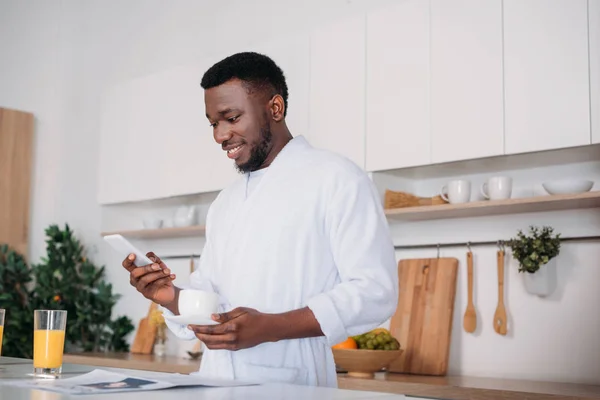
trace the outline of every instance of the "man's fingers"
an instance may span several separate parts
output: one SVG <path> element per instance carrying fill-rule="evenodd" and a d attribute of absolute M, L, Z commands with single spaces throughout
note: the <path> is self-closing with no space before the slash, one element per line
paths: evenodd
<path fill-rule="evenodd" d="M 161 271 L 157 271 L 159 272 L 154 272 L 146 274 L 138 279 L 136 285 L 136 287 L 144 287 L 149 285 L 160 279 L 167 278 L 168 281 L 169 276 L 165 277 L 164 273 Z"/>
<path fill-rule="evenodd" d="M 223 323 L 229 321 L 247 313 L 247 309 L 243 307 L 239 307 L 227 312 L 213 315 L 213 319 L 216 321 Z"/>
<path fill-rule="evenodd" d="M 238 331 L 238 325 L 235 323 L 226 323 L 228 324 L 210 325 L 189 325 L 188 328 L 195 332 L 199 334 L 214 335 L 219 335 L 236 332 Z"/>
<path fill-rule="evenodd" d="M 172 273 L 171 272 L 168 268 L 161 271 L 161 267 L 156 263 L 152 263 L 154 264 L 150 264 L 140 267 L 138 267 L 132 271 L 131 270 L 131 275 L 133 279 L 139 279 L 145 275 L 159 271 L 165 275 L 169 275 Z"/>
<path fill-rule="evenodd" d="M 196 337 L 201 341 L 210 349 L 222 349 L 237 350 L 237 335 L 232 334 L 214 335 L 207 335 L 199 333 L 196 333 Z"/>
<path fill-rule="evenodd" d="M 137 268 L 134 263 L 135 257 L 135 255 L 133 254 L 129 254 L 128 257 L 125 258 L 122 263 L 122 266 L 130 272 Z"/>
<path fill-rule="evenodd" d="M 159 264 L 161 267 L 162 268 L 167 268 L 166 264 L 154 253 L 153 252 L 149 252 L 145 255 L 149 258 L 155 263 Z"/>

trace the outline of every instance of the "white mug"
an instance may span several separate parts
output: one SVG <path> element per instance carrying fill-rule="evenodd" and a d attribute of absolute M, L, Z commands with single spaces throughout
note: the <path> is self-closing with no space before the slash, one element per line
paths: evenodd
<path fill-rule="evenodd" d="M 213 292 L 199 290 L 185 289 L 180 291 L 178 303 L 179 314 L 183 316 L 205 316 L 210 317 L 211 314 L 218 312 L 219 300 L 219 295 Z"/>
<path fill-rule="evenodd" d="M 480 189 L 481 193 L 486 199 L 495 200 L 508 199 L 511 197 L 512 189 L 512 180 L 510 177 L 502 176 L 489 178 L 487 182 L 483 183 Z"/>
<path fill-rule="evenodd" d="M 465 203 L 470 201 L 471 191 L 471 186 L 470 181 L 466 180 L 454 180 L 443 186 L 440 193 L 441 197 L 446 201 L 452 204 Z"/>

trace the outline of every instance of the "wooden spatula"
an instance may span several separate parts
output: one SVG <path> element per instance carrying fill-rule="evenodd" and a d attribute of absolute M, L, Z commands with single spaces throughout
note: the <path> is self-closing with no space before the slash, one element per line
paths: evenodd
<path fill-rule="evenodd" d="M 467 251 L 467 265 L 468 287 L 468 304 L 464 315 L 463 322 L 463 326 L 465 331 L 471 333 L 475 331 L 477 324 L 476 312 L 473 301 L 473 255 L 471 251 Z"/>
<path fill-rule="evenodd" d="M 494 329 L 498 334 L 502 335 L 506 335 L 507 331 L 507 320 L 505 307 L 504 302 L 504 251 L 500 249 L 497 253 L 497 257 L 498 281 L 498 305 L 494 315 Z"/>

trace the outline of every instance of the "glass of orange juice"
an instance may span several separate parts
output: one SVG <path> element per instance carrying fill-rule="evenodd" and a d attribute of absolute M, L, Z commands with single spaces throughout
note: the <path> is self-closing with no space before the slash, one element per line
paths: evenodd
<path fill-rule="evenodd" d="M 0 309 L 0 355 L 1 357 L 2 345 L 3 335 L 4 325 L 5 311 L 4 309 Z"/>
<path fill-rule="evenodd" d="M 61 372 L 65 338 L 65 332 L 67 317 L 67 311 L 61 310 L 34 310 L 34 355 L 33 359 L 34 375 L 45 376 L 58 376 Z"/>

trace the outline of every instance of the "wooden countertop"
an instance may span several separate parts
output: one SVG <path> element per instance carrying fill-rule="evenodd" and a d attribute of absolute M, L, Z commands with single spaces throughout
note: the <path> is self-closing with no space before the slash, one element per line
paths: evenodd
<path fill-rule="evenodd" d="M 345 374 L 338 374 L 338 382 L 339 388 L 346 389 L 384 392 L 445 399 L 452 400 L 535 400 L 583 400 L 600 398 L 600 385 L 589 385 L 506 379 L 453 376 L 440 377 L 409 375 L 390 373 L 377 373 L 374 379 L 363 379 L 350 377 Z"/>
<path fill-rule="evenodd" d="M 600 385 L 589 385 L 506 379 L 453 376 L 442 377 L 409 375 L 390 373 L 377 373 L 374 379 L 352 378 L 341 372 L 338 376 L 339 388 L 344 389 L 391 393 L 454 400 L 577 400 L 600 399 Z M 63 359 L 65 363 L 93 365 L 94 366 L 134 369 L 187 374 L 199 370 L 200 359 L 195 360 L 173 356 L 157 357 L 153 355 L 147 355 L 124 353 L 79 353 L 77 354 L 65 354 Z"/>
<path fill-rule="evenodd" d="M 122 368 L 186 374 L 198 371 L 200 365 L 201 357 L 196 360 L 173 356 L 158 357 L 154 355 L 135 354 L 127 353 L 76 353 L 72 354 L 65 354 L 63 357 L 63 363 L 81 364 L 92 365 L 102 367 Z"/>

